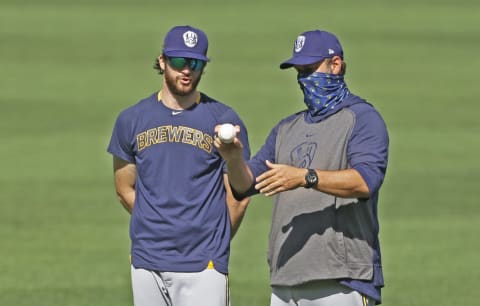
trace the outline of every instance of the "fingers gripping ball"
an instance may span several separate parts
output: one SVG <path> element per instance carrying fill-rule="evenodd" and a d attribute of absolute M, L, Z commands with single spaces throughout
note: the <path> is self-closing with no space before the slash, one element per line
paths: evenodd
<path fill-rule="evenodd" d="M 227 123 L 222 125 L 221 125 L 219 130 L 218 131 L 218 136 L 220 140 L 224 143 L 231 143 L 235 137 L 236 135 L 236 131 L 235 127 L 231 124 Z"/>

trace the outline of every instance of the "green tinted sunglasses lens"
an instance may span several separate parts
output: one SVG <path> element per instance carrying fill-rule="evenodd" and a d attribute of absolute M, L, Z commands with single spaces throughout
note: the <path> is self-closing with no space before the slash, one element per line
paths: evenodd
<path fill-rule="evenodd" d="M 197 59 L 191 59 L 190 61 L 190 65 L 189 65 L 192 70 L 196 70 L 197 71 L 201 70 L 204 66 L 205 62 L 201 60 Z"/>
<path fill-rule="evenodd" d="M 175 68 L 177 69 L 181 69 L 186 66 L 187 60 L 186 58 L 178 57 L 170 57 L 169 60 L 170 64 Z"/>
<path fill-rule="evenodd" d="M 189 68 L 196 71 L 201 70 L 204 66 L 205 62 L 201 60 L 197 59 L 189 59 L 181 57 L 171 57 L 170 56 L 169 61 L 172 66 L 177 69 L 183 69 L 187 64 Z"/>

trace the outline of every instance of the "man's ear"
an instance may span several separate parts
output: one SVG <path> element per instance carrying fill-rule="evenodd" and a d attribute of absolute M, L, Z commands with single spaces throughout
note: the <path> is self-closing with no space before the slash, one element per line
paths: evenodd
<path fill-rule="evenodd" d="M 341 74 L 342 70 L 342 65 L 343 61 L 341 57 L 336 55 L 337 56 L 332 57 L 331 61 L 330 63 L 333 74 Z"/>
<path fill-rule="evenodd" d="M 161 54 L 158 58 L 158 61 L 161 69 L 164 70 L 165 70 L 166 63 L 165 62 L 165 57 L 162 55 Z"/>

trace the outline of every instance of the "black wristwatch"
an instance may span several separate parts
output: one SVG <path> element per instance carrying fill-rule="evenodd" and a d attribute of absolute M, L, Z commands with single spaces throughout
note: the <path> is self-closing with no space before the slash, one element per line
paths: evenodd
<path fill-rule="evenodd" d="M 318 177 L 316 171 L 313 169 L 307 169 L 308 171 L 306 175 L 305 174 L 306 185 L 303 187 L 308 188 L 312 188 L 312 187 L 317 185 L 318 181 Z"/>

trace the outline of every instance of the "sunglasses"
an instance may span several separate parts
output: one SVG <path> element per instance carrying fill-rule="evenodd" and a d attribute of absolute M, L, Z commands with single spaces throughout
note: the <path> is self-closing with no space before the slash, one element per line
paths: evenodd
<path fill-rule="evenodd" d="M 205 61 L 197 59 L 180 57 L 167 57 L 167 60 L 172 67 L 176 69 L 182 69 L 186 66 L 188 66 L 191 70 L 196 71 L 200 71 L 205 65 Z"/>

